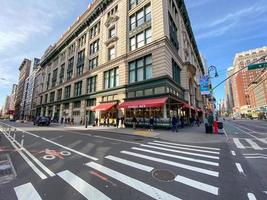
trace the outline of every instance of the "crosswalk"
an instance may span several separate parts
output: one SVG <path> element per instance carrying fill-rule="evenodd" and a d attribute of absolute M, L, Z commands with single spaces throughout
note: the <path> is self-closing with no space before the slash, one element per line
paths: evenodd
<path fill-rule="evenodd" d="M 242 149 L 249 149 L 260 150 L 264 150 L 265 148 L 261 146 L 264 144 L 263 140 L 265 139 L 258 140 L 254 139 L 240 138 L 233 138 L 233 141 L 237 148 Z"/>
<path fill-rule="evenodd" d="M 115 155 L 109 154 L 105 156 L 103 161 L 93 161 L 86 163 L 83 170 L 90 171 L 94 170 L 94 173 L 99 173 L 103 180 L 110 179 L 118 185 L 123 185 L 147 198 L 144 199 L 169 200 L 177 200 L 186 199 L 180 188 L 185 188 L 186 191 L 190 190 L 198 195 L 204 195 L 202 199 L 214 199 L 219 198 L 220 191 L 219 184 L 220 175 L 219 170 L 220 152 L 220 148 L 216 148 L 159 141 L 153 141 L 123 149 Z M 71 187 L 86 199 L 95 200 L 105 200 L 116 199 L 93 181 L 90 181 L 92 177 L 90 173 L 86 173 L 86 177 L 80 173 L 70 170 L 64 170 L 56 173 L 56 177 L 64 181 L 67 185 Z M 27 200 L 36 199 L 38 200 L 45 199 L 41 191 L 38 194 L 38 186 L 34 187 L 30 182 L 14 188 L 16 194 L 19 200 L 24 200 L 27 196 Z M 153 182 L 149 181 L 154 171 L 160 169 L 167 169 L 173 173 L 174 177 L 168 184 L 168 189 L 164 188 L 157 182 Z M 32 195 L 25 196 L 24 191 Z M 133 199 L 126 196 L 121 199 Z"/>

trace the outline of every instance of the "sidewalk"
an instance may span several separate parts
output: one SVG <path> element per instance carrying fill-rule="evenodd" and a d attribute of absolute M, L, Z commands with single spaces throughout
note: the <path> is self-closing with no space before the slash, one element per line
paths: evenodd
<path fill-rule="evenodd" d="M 223 142 L 226 140 L 226 136 L 224 135 L 206 134 L 204 125 L 203 124 L 199 127 L 196 126 L 192 127 L 186 127 L 182 129 L 181 130 L 180 128 L 178 132 L 173 132 L 170 130 L 164 130 L 156 129 L 151 132 L 145 129 L 139 128 L 135 130 L 131 128 L 125 128 L 105 127 L 101 126 L 99 127 L 95 127 L 89 126 L 86 128 L 83 126 L 60 126 L 62 127 L 73 130 L 73 129 L 80 130 L 95 130 L 103 132 L 110 132 L 114 133 L 132 135 L 145 137 L 159 139 L 176 142 L 195 143 L 212 143 Z"/>

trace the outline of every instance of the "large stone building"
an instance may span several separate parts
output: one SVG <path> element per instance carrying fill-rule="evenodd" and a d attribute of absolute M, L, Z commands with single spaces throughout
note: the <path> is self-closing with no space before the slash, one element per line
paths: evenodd
<path fill-rule="evenodd" d="M 21 113 L 21 102 L 22 104 L 24 90 L 25 84 L 26 79 L 29 77 L 31 66 L 31 61 L 28 59 L 24 59 L 19 68 L 20 73 L 19 75 L 19 79 L 18 83 L 16 96 L 15 101 L 15 119 L 20 119 Z"/>
<path fill-rule="evenodd" d="M 41 111 L 41 115 L 48 115 L 55 119 L 68 118 L 74 118 L 76 123 L 87 118 L 90 124 L 94 123 L 95 117 L 99 118 L 99 123 L 104 123 L 104 118 L 109 118 L 109 123 L 114 123 L 117 117 L 125 117 L 126 125 L 131 123 L 132 117 L 135 115 L 139 121 L 139 125 L 147 123 L 149 116 L 155 116 L 157 126 L 168 126 L 170 117 L 174 114 L 178 114 L 186 119 L 192 115 L 201 114 L 203 110 L 203 100 L 199 90 L 199 83 L 197 78 L 204 74 L 204 70 L 194 37 L 185 5 L 183 0 L 145 0 L 141 1 L 133 0 L 129 1 L 121 0 L 95 0 L 88 8 L 49 50 L 42 59 L 40 64 L 45 73 L 44 83 L 38 107 Z"/>
<path fill-rule="evenodd" d="M 3 116 L 3 117 L 13 119 L 15 110 L 15 99 L 17 91 L 17 85 L 15 84 L 13 84 L 11 94 L 6 97 L 5 104 L 2 110 Z"/>
<path fill-rule="evenodd" d="M 252 70 L 248 71 L 246 66 L 247 66 L 252 63 L 262 62 L 261 58 L 265 56 L 267 53 L 267 47 L 262 47 L 264 48 L 259 48 L 250 50 L 248 51 L 237 53 L 235 56 L 233 65 L 234 69 L 234 73 L 236 73 L 233 77 L 233 90 L 234 104 L 235 102 L 234 108 L 234 112 L 238 114 L 250 114 L 251 112 L 251 100 L 248 89 L 249 85 L 261 74 L 262 69 L 260 69 Z M 238 71 L 243 68 L 245 68 L 239 72 Z"/>
<path fill-rule="evenodd" d="M 225 110 L 228 114 L 232 114 L 233 113 L 233 109 L 235 104 L 234 105 L 233 90 L 233 86 L 232 88 L 233 82 L 233 78 L 230 76 L 232 76 L 234 72 L 234 68 L 232 67 L 231 67 L 227 69 L 227 78 L 230 78 L 226 80 L 225 85 Z"/>

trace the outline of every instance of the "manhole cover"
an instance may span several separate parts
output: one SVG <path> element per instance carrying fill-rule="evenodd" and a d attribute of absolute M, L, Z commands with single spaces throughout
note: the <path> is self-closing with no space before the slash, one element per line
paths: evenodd
<path fill-rule="evenodd" d="M 173 181 L 175 178 L 175 174 L 172 172 L 168 170 L 164 170 L 158 169 L 160 170 L 155 170 L 152 172 L 152 176 L 156 179 L 160 181 L 169 182 Z"/>
<path fill-rule="evenodd" d="M 7 154 L 2 154 L 4 155 L 0 155 L 0 184 L 6 183 L 10 181 L 15 178 L 16 174 L 16 173 L 13 166 L 9 155 Z"/>

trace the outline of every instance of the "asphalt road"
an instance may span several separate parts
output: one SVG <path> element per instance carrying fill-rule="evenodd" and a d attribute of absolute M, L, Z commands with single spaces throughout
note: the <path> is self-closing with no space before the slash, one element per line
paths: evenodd
<path fill-rule="evenodd" d="M 0 155 L 9 154 L 17 176 L 8 182 L 4 183 L 0 173 L 0 199 L 7 200 L 17 199 L 22 200 L 39 199 L 56 200 L 90 199 L 97 200 L 111 199 L 116 200 L 143 200 L 156 199 L 161 200 L 190 199 L 204 200 L 223 199 L 227 200 L 250 199 L 267 199 L 265 179 L 243 154 L 252 151 L 260 152 L 251 148 L 239 149 L 233 139 L 237 136 L 236 131 L 243 138 L 249 138 L 240 127 L 245 125 L 235 124 L 244 122 L 226 122 L 225 128 L 229 139 L 221 143 L 201 143 L 197 145 L 176 143 L 148 138 L 97 131 L 72 131 L 61 128 L 33 129 L 27 132 L 20 130 L 30 125 L 7 122 L 13 126 L 20 126 L 16 131 L 2 128 L 0 148 Z M 263 125 L 257 123 L 258 128 L 255 137 L 264 138 L 264 134 L 258 132 Z M 259 151 L 265 153 L 266 149 Z M 0 161 L 0 171 L 1 173 L 1 159 Z"/>

